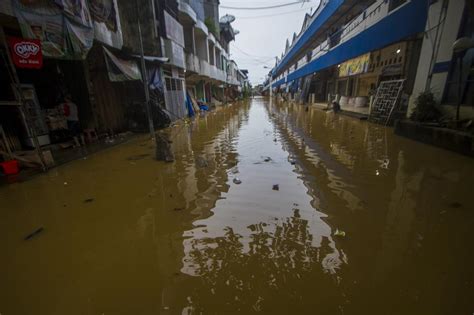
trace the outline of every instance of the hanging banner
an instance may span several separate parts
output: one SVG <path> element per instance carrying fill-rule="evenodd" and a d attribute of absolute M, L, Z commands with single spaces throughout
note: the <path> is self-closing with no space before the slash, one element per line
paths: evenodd
<path fill-rule="evenodd" d="M 56 5 L 60 7 L 65 15 L 71 20 L 78 24 L 82 25 L 86 27 L 92 27 L 92 23 L 90 14 L 89 9 L 87 5 L 86 0 L 55 0 Z"/>
<path fill-rule="evenodd" d="M 104 23 L 110 31 L 115 32 L 117 31 L 117 15 L 114 0 L 89 0 L 90 11 L 94 21 Z"/>
<path fill-rule="evenodd" d="M 94 26 L 94 32 L 95 40 L 99 41 L 107 45 L 120 50 L 123 45 L 123 38 L 117 6 L 117 0 L 89 0 L 88 3 Z"/>
<path fill-rule="evenodd" d="M 26 39 L 13 37 L 9 37 L 8 42 L 11 49 L 11 54 L 13 62 L 17 68 L 40 69 L 43 64 L 43 59 L 41 47 L 41 41 L 34 39 Z"/>
<path fill-rule="evenodd" d="M 94 33 L 89 11 L 85 0 L 58 0 L 54 1 L 24 0 L 13 0 L 13 9 L 21 28 L 23 37 L 41 40 L 42 54 L 47 57 L 59 59 L 84 59 L 93 43 Z"/>
<path fill-rule="evenodd" d="M 347 61 L 341 64 L 339 68 L 339 77 L 343 77 L 348 76 L 359 74 L 367 72 L 369 64 L 370 57 L 370 53 L 363 55 L 353 59 Z"/>

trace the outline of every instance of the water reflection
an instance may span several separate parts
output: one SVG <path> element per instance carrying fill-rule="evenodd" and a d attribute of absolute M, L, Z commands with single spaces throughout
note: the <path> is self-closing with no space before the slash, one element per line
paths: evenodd
<path fill-rule="evenodd" d="M 335 275 L 341 264 L 348 263 L 344 253 L 336 249 L 335 243 L 330 236 L 330 229 L 315 226 L 309 221 L 302 218 L 298 210 L 294 208 L 292 216 L 276 222 L 262 222 L 248 226 L 245 235 L 236 233 L 232 227 L 224 227 L 222 236 L 210 238 L 201 238 L 193 237 L 185 241 L 185 254 L 182 272 L 200 277 L 200 286 L 207 288 L 191 294 L 191 306 L 197 311 L 205 309 L 201 302 L 213 299 L 226 310 L 253 311 L 277 309 L 283 305 L 287 308 L 295 307 L 304 300 L 308 299 L 323 282 L 337 282 Z"/>
<path fill-rule="evenodd" d="M 237 155 L 231 161 L 226 185 L 229 189 L 221 192 L 210 214 L 193 222 L 193 228 L 184 232 L 183 253 L 181 272 L 194 278 L 170 284 L 165 304 L 176 304 L 177 300 L 184 302 L 183 311 L 200 313 L 210 307 L 221 311 L 238 310 L 243 312 L 277 310 L 280 306 L 301 308 L 301 301 L 309 299 L 323 282 L 329 288 L 320 296 L 339 295 L 337 284 L 339 280 L 338 271 L 349 261 L 343 250 L 338 249 L 330 227 L 324 220 L 325 216 L 311 205 L 318 202 L 318 197 L 308 190 L 295 171 L 295 166 L 289 163 L 289 154 L 282 139 L 281 131 L 273 123 L 265 107 L 254 104 L 250 109 L 248 123 L 241 126 L 235 139 L 227 149 Z M 232 184 L 232 178 L 238 176 L 243 180 L 241 185 Z M 271 188 L 274 183 L 280 183 L 280 189 L 277 193 Z M 176 295 L 177 289 L 193 287 L 195 290 L 182 290 Z M 222 177 L 211 177 L 217 181 L 222 182 Z"/>
<path fill-rule="evenodd" d="M 176 160 L 172 163 L 155 162 L 150 142 L 142 138 L 63 166 L 27 182 L 4 187 L 0 191 L 0 246 L 3 250 L 0 263 L 0 314 L 215 314 L 260 312 L 275 314 L 468 314 L 473 310 L 474 288 L 472 228 L 474 221 L 472 194 L 474 165 L 471 159 L 394 136 L 389 128 L 292 104 L 267 103 L 258 99 L 222 108 L 188 123 L 169 129 Z M 30 242 L 23 241 L 23 237 L 40 226 L 45 232 Z M 335 229 L 346 231 L 346 238 L 333 236 Z M 236 176 L 243 182 L 238 185 L 232 182 Z M 271 188 L 279 184 L 278 192 Z"/>

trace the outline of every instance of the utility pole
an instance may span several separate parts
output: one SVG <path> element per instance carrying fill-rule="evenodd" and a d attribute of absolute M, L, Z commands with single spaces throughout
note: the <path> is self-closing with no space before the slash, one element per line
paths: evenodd
<path fill-rule="evenodd" d="M 155 140 L 155 131 L 150 105 L 150 96 L 149 92 L 148 79 L 145 62 L 144 55 L 143 41 L 140 22 L 139 5 L 138 0 L 135 0 L 136 4 L 136 8 L 137 22 L 139 39 L 140 47 L 141 65 L 142 79 L 144 87 L 145 97 L 145 106 L 147 114 L 149 126 L 149 130 L 150 134 L 152 140 Z"/>
<path fill-rule="evenodd" d="M 269 75 L 269 92 L 270 100 L 272 99 L 273 95 L 272 84 L 273 86 L 272 70 L 270 70 Z M 266 66 L 262 67 L 265 69 L 271 69 L 270 67 Z"/>
<path fill-rule="evenodd" d="M 270 90 L 269 95 L 270 95 L 270 99 L 272 99 L 273 95 L 273 90 L 272 88 L 273 80 L 271 72 L 270 73 L 270 88 L 269 86 Z"/>

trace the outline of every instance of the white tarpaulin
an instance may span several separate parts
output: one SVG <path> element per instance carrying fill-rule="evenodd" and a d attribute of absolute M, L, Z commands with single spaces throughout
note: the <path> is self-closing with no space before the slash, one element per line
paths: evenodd
<path fill-rule="evenodd" d="M 114 54 L 104 47 L 104 55 L 108 71 L 110 81 L 115 82 L 142 80 L 141 72 L 137 63 L 135 60 L 124 60 L 117 57 Z"/>

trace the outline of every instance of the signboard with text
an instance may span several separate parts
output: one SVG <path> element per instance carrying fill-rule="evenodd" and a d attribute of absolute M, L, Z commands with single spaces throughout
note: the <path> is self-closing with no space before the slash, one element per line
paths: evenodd
<path fill-rule="evenodd" d="M 339 77 L 344 77 L 353 75 L 360 74 L 367 72 L 370 60 L 370 53 L 366 54 L 358 57 L 345 62 L 340 65 L 339 70 Z"/>
<path fill-rule="evenodd" d="M 43 57 L 42 53 L 40 40 L 34 39 L 28 39 L 12 37 L 9 37 L 8 40 L 11 51 L 12 59 L 15 66 L 19 68 L 40 69 L 43 64 Z"/>

